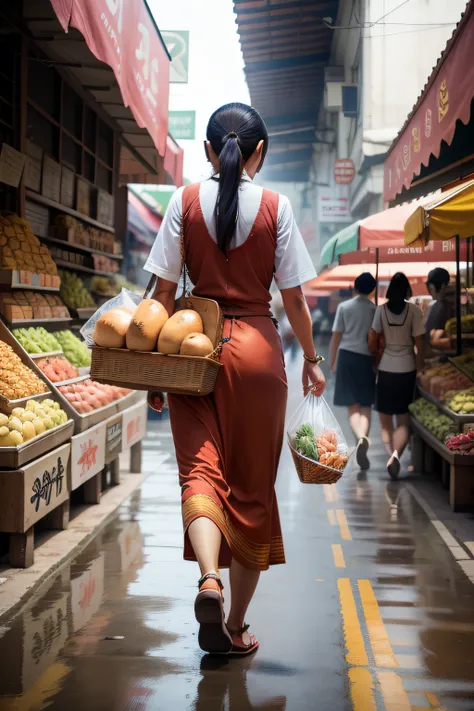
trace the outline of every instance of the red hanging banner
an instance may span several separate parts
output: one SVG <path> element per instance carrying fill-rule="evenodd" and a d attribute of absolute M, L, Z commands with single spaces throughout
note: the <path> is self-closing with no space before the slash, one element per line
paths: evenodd
<path fill-rule="evenodd" d="M 339 159 L 335 161 L 334 168 L 334 176 L 336 184 L 351 184 L 355 176 L 355 169 L 354 162 L 350 159 Z"/>
<path fill-rule="evenodd" d="M 52 0 L 52 4 L 60 22 L 67 32 L 68 22 L 82 33 L 89 48 L 96 58 L 110 66 L 119 85 L 125 106 L 129 106 L 138 125 L 147 129 L 160 155 L 164 156 L 168 131 L 169 71 L 170 60 L 156 25 L 144 0 Z"/>

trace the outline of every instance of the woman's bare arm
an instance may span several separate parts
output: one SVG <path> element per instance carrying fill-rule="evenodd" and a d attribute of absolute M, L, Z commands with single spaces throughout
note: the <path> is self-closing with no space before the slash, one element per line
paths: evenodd
<path fill-rule="evenodd" d="M 313 338 L 312 329 L 312 320 L 307 303 L 300 286 L 288 289 L 283 289 L 281 293 L 285 310 L 289 321 L 298 341 L 302 347 L 304 355 L 310 358 L 314 358 L 316 354 Z M 306 394 L 311 388 L 317 396 L 323 393 L 326 384 L 324 375 L 318 365 L 309 362 L 305 360 L 303 368 L 303 388 Z"/>
<path fill-rule="evenodd" d="M 343 332 L 339 331 L 334 331 L 331 338 L 329 351 L 330 363 L 331 368 L 334 372 L 336 370 L 337 358 L 339 348 L 341 340 L 342 340 Z"/>
<path fill-rule="evenodd" d="M 160 302 L 165 308 L 170 317 L 173 313 L 177 287 L 176 283 L 154 276 L 150 281 L 145 292 L 144 297 L 154 299 Z"/>
<path fill-rule="evenodd" d="M 450 338 L 446 334 L 444 330 L 431 330 L 430 335 L 430 344 L 433 349 L 440 350 L 452 350 L 452 346 Z"/>
<path fill-rule="evenodd" d="M 419 373 L 424 369 L 425 359 L 425 335 L 415 336 L 416 356 L 416 368 Z"/>

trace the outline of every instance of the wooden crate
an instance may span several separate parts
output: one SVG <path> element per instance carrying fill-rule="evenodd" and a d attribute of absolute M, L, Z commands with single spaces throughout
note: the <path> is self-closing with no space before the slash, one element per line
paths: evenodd
<path fill-rule="evenodd" d="M 67 443 L 17 470 L 0 471 L 0 531 L 10 534 L 10 564 L 15 567 L 30 567 L 34 561 L 34 524 L 51 513 L 51 527 L 55 529 L 67 528 L 69 517 L 69 498 L 70 490 L 67 473 L 71 452 L 71 445 Z"/>
<path fill-rule="evenodd" d="M 67 422 L 51 430 L 46 431 L 40 435 L 16 447 L 2 447 L 0 451 L 1 467 L 6 468 L 17 469 L 70 440 L 73 433 L 74 425 L 73 420 L 68 420 Z"/>

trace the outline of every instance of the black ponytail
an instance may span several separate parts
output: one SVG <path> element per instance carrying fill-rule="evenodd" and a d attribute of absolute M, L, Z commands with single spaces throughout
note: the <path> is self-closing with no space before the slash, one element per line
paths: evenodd
<path fill-rule="evenodd" d="M 225 252 L 230 243 L 235 231 L 238 214 L 238 191 L 242 172 L 243 162 L 236 134 L 230 134 L 224 138 L 224 145 L 220 153 L 219 192 L 216 206 L 217 242 L 220 249 Z"/>
<path fill-rule="evenodd" d="M 238 103 L 233 103 L 221 107 L 211 115 L 207 129 L 207 138 L 220 161 L 218 198 L 216 205 L 216 229 L 218 246 L 224 253 L 228 250 L 236 228 L 239 207 L 238 203 L 239 197 L 238 192 L 244 164 L 251 157 L 261 140 L 263 140 L 262 157 L 259 168 L 263 165 L 268 146 L 268 133 L 263 120 L 255 109 L 247 105 Z"/>

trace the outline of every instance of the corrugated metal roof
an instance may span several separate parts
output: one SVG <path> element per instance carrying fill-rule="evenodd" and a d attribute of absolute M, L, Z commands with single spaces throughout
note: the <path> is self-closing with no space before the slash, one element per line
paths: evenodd
<path fill-rule="evenodd" d="M 268 165 L 265 169 L 265 176 L 272 180 L 287 179 L 307 180 L 311 161 L 311 143 L 315 142 L 317 119 L 324 92 L 324 67 L 328 64 L 334 32 L 325 25 L 322 18 L 330 18 L 335 22 L 340 0 L 233 0 L 248 84 L 252 103 L 263 116 L 272 136 Z M 293 160 L 287 155 L 290 144 L 293 155 Z"/>

